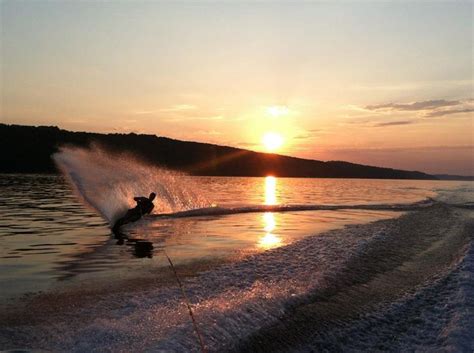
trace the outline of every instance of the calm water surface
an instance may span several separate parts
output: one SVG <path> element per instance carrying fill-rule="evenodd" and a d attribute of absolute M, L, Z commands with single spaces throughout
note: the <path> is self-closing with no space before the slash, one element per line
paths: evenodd
<path fill-rule="evenodd" d="M 84 206 L 62 177 L 38 175 L 0 175 L 1 200 L 0 205 L 0 236 L 3 242 L 0 252 L 0 298 L 3 299 L 83 280 L 99 280 L 115 278 L 128 278 L 158 270 L 167 264 L 162 252 L 163 248 L 177 265 L 215 259 L 230 259 L 288 244 L 309 235 L 350 224 L 361 223 L 397 216 L 398 212 L 355 210 L 291 212 L 283 213 L 270 212 L 174 219 L 155 219 L 151 217 L 124 229 L 125 233 L 131 238 L 142 240 L 120 244 L 111 234 L 108 223 L 93 210 Z M 193 188 L 212 204 L 222 207 L 235 207 L 253 205 L 302 204 L 377 204 L 410 203 L 436 196 L 439 190 L 459 187 L 459 182 L 328 179 L 301 179 L 192 177 Z"/>

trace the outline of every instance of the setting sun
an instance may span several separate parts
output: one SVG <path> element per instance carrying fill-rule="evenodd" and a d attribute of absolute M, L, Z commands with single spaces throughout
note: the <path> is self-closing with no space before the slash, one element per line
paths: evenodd
<path fill-rule="evenodd" d="M 271 152 L 278 150 L 281 147 L 283 143 L 283 139 L 281 135 L 277 133 L 269 132 L 264 134 L 262 141 L 263 144 L 266 149 Z"/>

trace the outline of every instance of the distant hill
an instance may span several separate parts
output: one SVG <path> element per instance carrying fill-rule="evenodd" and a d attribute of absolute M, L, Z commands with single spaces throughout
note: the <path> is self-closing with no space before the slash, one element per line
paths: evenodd
<path fill-rule="evenodd" d="M 146 162 L 195 175 L 224 176 L 261 176 L 272 175 L 284 177 L 358 178 L 399 179 L 438 179 L 434 176 L 415 171 L 408 171 L 362 165 L 339 161 L 325 162 L 272 154 L 261 153 L 235 148 L 204 143 L 181 141 L 153 135 L 133 134 L 105 134 L 67 131 L 54 127 L 38 127 L 0 124 L 0 172 L 13 173 L 53 173 L 58 172 L 50 156 L 62 145 L 72 145 L 86 147 L 93 141 L 114 152 L 131 152 Z"/>
<path fill-rule="evenodd" d="M 442 174 L 433 175 L 440 180 L 450 180 L 467 181 L 474 181 L 474 176 L 469 176 L 451 175 Z"/>

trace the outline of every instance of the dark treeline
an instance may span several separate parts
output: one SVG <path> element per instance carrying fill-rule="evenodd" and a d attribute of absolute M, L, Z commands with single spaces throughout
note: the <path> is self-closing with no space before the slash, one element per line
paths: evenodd
<path fill-rule="evenodd" d="M 132 153 L 145 162 L 196 175 L 235 176 L 259 176 L 272 175 L 286 177 L 318 177 L 351 178 L 408 179 L 436 179 L 436 177 L 425 173 L 367 166 L 339 161 L 324 162 L 271 154 L 259 153 L 246 150 L 203 143 L 181 141 L 153 135 L 133 134 L 104 134 L 81 132 L 72 132 L 53 127 L 38 127 L 0 124 L 0 172 L 15 173 L 53 173 L 57 171 L 51 156 L 60 146 L 69 145 L 87 147 L 92 143 L 96 143 L 112 152 L 127 152 Z"/>
<path fill-rule="evenodd" d="M 447 180 L 466 181 L 474 181 L 474 176 L 468 176 L 454 175 L 440 174 L 436 174 L 435 177 L 441 180 Z"/>

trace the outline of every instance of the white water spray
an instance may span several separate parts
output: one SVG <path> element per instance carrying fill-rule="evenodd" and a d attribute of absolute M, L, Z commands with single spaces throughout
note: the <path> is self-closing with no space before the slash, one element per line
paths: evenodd
<path fill-rule="evenodd" d="M 133 200 L 134 196 L 148 196 L 151 191 L 156 193 L 154 213 L 166 213 L 184 211 L 211 205 L 205 198 L 194 192 L 189 176 L 161 168 L 151 166 L 139 161 L 129 154 L 113 154 L 94 145 L 89 148 L 62 147 L 59 152 L 53 155 L 54 160 L 67 179 L 85 202 L 96 210 L 111 224 L 130 208 L 135 206 Z"/>

